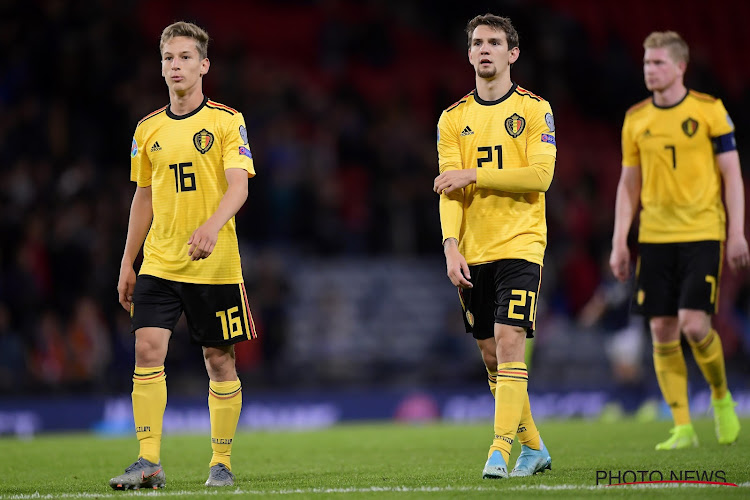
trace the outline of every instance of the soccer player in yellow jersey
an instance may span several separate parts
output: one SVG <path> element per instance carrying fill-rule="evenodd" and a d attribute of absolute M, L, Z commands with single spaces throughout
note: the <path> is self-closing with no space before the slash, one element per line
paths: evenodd
<path fill-rule="evenodd" d="M 551 468 L 551 459 L 532 418 L 527 390 L 528 376 L 524 356 L 526 337 L 533 336 L 546 240 L 545 193 L 551 183 L 556 155 L 555 125 L 550 105 L 547 101 L 512 82 L 509 69 L 519 56 L 518 35 L 509 18 L 486 14 L 470 19 L 466 29 L 469 44 L 468 58 L 475 71 L 476 88 L 442 113 L 438 125 L 439 174 L 434 181 L 434 191 L 440 194 L 440 215 L 448 277 L 458 289 L 466 330 L 476 339 L 489 376 L 490 389 L 495 397 L 494 437 L 483 472 L 484 479 L 509 477 L 507 465 L 516 434 L 522 445 L 522 451 L 510 476 L 528 476 Z"/>
<path fill-rule="evenodd" d="M 209 378 L 208 401 L 211 424 L 211 444 L 213 451 L 206 486 L 230 486 L 235 482 L 229 457 L 242 405 L 241 386 L 236 370 L 233 344 L 256 336 L 243 282 L 234 217 L 248 196 L 247 179 L 255 174 L 243 116 L 235 110 L 204 97 L 201 82 L 211 66 L 207 57 L 208 33 L 192 23 L 178 22 L 165 28 L 160 40 L 161 70 L 169 91 L 170 104 L 144 117 L 137 125 L 131 148 L 131 178 L 137 185 L 131 208 L 127 238 L 117 288 L 121 305 L 130 313 L 135 339 L 135 364 L 132 399 L 135 428 L 140 445 L 139 459 L 109 483 L 115 489 L 160 488 L 166 484 L 160 461 L 162 426 L 167 394 L 164 364 L 172 331 L 184 310 L 192 343 L 201 345 Z M 143 245 L 144 259 L 137 279 L 132 265 Z"/>
<path fill-rule="evenodd" d="M 634 310 L 649 319 L 653 345 L 654 366 L 661 391 L 672 412 L 674 423 L 670 438 L 656 445 L 658 451 L 698 446 L 698 441 L 690 419 L 687 390 L 687 372 L 681 345 L 681 333 L 686 337 L 695 359 L 711 389 L 717 438 L 722 445 L 736 442 L 740 429 L 731 394 L 728 390 L 720 336 L 712 327 L 710 315 L 716 312 L 723 253 L 732 269 L 745 269 L 750 261 L 744 230 L 744 191 L 733 125 L 720 99 L 686 89 L 683 80 L 689 57 L 688 45 L 676 32 L 653 32 L 644 40 L 644 74 L 646 86 L 654 95 L 627 110 L 622 131 L 622 172 L 617 191 L 615 218 L 610 265 L 615 277 L 622 281 L 628 280 L 630 258 L 627 236 L 640 200 L 639 257 L 636 269 L 636 288 L 633 302 Z M 725 209 L 722 199 L 722 182 L 729 220 L 727 233 Z"/>

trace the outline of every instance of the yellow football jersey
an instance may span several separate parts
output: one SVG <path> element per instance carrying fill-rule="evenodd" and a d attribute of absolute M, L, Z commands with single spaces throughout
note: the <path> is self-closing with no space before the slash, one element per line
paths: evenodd
<path fill-rule="evenodd" d="M 255 175 L 254 165 L 248 143 L 247 132 L 242 114 L 229 107 L 204 98 L 202 104 L 188 115 L 176 116 L 166 106 L 146 116 L 137 124 L 131 148 L 131 179 L 140 187 L 152 187 L 153 220 L 144 245 L 144 259 L 139 273 L 181 282 L 208 284 L 235 284 L 243 281 L 234 216 L 221 228 L 215 248 L 208 258 L 195 261 L 190 260 L 187 243 L 192 233 L 215 212 L 228 186 L 225 169 L 239 168 L 247 171 L 249 178 Z"/>
<path fill-rule="evenodd" d="M 650 97 L 627 110 L 622 131 L 623 167 L 640 168 L 642 181 L 639 241 L 649 243 L 666 243 L 725 239 L 725 211 L 722 201 L 721 175 L 715 160 L 712 139 L 732 132 L 734 127 L 721 100 L 690 90 L 682 101 L 668 108 L 656 106 Z"/>
<path fill-rule="evenodd" d="M 438 123 L 438 151 L 440 172 L 453 169 L 485 168 L 502 169 L 518 169 L 528 167 L 530 157 L 536 155 L 556 155 L 556 145 L 554 119 L 549 103 L 540 97 L 514 84 L 506 95 L 495 101 L 484 101 L 473 91 L 443 112 Z M 547 237 L 545 206 L 545 194 L 541 192 L 515 193 L 479 188 L 473 183 L 463 189 L 463 214 L 459 235 L 454 235 L 441 214 L 444 239 L 457 236 L 460 251 L 470 265 L 491 262 L 503 259 L 522 259 L 542 265 Z"/>

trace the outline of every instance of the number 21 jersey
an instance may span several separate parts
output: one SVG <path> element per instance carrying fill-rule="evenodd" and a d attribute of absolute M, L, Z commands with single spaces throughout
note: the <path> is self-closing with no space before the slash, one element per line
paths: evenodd
<path fill-rule="evenodd" d="M 514 84 L 507 94 L 496 101 L 484 101 L 473 91 L 443 112 L 438 123 L 438 142 L 439 168 L 441 173 L 449 170 L 478 168 L 487 169 L 520 169 L 529 167 L 529 159 L 537 155 L 556 156 L 555 126 L 550 104 L 538 96 Z M 443 237 L 458 236 L 459 250 L 470 265 L 492 262 L 502 259 L 522 259 L 542 265 L 547 241 L 545 194 L 541 192 L 510 192 L 479 188 L 473 183 L 463 189 L 463 216 L 459 235 L 453 235 L 443 227 Z"/>

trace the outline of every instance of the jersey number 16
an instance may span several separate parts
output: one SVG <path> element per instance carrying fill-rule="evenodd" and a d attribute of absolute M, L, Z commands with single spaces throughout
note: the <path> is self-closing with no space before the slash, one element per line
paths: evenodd
<path fill-rule="evenodd" d="M 186 171 L 187 167 L 192 167 L 192 162 L 187 162 L 185 163 L 173 164 L 169 165 L 169 168 L 174 171 L 176 189 L 176 193 L 196 190 L 195 173 Z"/>

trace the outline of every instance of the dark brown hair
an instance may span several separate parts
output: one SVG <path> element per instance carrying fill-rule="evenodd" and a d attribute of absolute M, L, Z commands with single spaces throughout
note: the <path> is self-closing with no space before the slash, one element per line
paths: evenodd
<path fill-rule="evenodd" d="M 506 17 L 501 17 L 488 13 L 483 15 L 479 15 L 470 20 L 466 26 L 466 33 L 468 37 L 468 45 L 471 46 L 473 33 L 476 28 L 481 25 L 486 25 L 497 31 L 502 31 L 506 34 L 506 38 L 508 45 L 508 50 L 519 46 L 519 36 L 510 19 Z"/>

